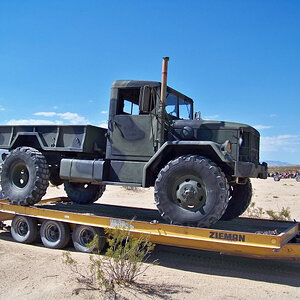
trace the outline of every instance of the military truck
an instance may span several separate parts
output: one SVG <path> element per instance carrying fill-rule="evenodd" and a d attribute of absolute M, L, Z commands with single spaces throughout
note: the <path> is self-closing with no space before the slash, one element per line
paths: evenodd
<path fill-rule="evenodd" d="M 18 126 L 0 126 L 0 148 L 9 150 L 9 154 L 4 159 L 1 177 L 2 193 L 12 204 L 23 205 L 33 205 L 42 199 L 50 182 L 55 185 L 63 184 L 68 197 L 75 203 L 84 204 L 92 203 L 99 199 L 105 190 L 106 185 L 136 186 L 145 188 L 154 186 L 154 195 L 159 214 L 170 223 L 206 227 L 221 219 L 228 220 L 235 218 L 242 214 L 250 204 L 252 193 L 250 178 L 267 178 L 267 165 L 259 162 L 259 144 L 260 136 L 258 131 L 248 125 L 230 122 L 202 120 L 199 113 L 194 113 L 193 100 L 167 85 L 167 74 L 168 58 L 163 58 L 162 82 L 149 81 L 121 80 L 113 82 L 111 89 L 108 129 L 89 125 L 67 126 L 46 125 Z"/>

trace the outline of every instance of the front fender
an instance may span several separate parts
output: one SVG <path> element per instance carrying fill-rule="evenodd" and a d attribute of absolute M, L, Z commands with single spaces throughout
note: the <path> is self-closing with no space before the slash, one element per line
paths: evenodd
<path fill-rule="evenodd" d="M 227 153 L 225 153 L 220 149 L 221 145 L 214 142 L 208 141 L 169 141 L 164 143 L 149 161 L 145 165 L 143 171 L 143 175 L 142 186 L 145 187 L 151 186 L 151 180 L 153 172 L 157 167 L 161 168 L 165 165 L 171 160 L 179 156 L 184 155 L 191 154 L 198 155 L 202 155 L 206 157 L 219 164 L 222 163 L 229 164 L 234 162 L 233 158 Z"/>

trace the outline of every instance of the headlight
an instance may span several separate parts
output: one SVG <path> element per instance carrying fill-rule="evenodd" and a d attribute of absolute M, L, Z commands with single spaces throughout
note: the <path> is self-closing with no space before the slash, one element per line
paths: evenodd
<path fill-rule="evenodd" d="M 229 153 L 231 152 L 231 144 L 230 140 L 226 140 L 223 144 L 222 143 L 221 150 L 226 152 Z"/>

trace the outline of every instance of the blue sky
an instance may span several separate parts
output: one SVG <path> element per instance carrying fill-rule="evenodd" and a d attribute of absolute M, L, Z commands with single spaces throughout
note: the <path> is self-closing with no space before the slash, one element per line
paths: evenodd
<path fill-rule="evenodd" d="M 168 84 L 194 99 L 196 110 L 200 110 L 203 118 L 241 122 L 255 126 L 261 132 L 261 160 L 278 160 L 300 164 L 300 128 L 299 124 L 300 100 L 300 1 L 253 0 L 221 1 L 168 1 L 164 0 L 140 1 L 66 1 L 0 0 L 0 115 L 2 124 L 40 123 L 69 124 L 90 123 L 96 125 L 106 124 L 109 101 L 110 85 L 115 79 L 130 79 L 161 80 L 161 57 L 170 55 Z"/>

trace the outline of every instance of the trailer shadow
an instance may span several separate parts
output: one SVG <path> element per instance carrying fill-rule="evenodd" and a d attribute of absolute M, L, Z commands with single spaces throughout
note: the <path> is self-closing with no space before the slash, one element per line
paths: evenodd
<path fill-rule="evenodd" d="M 237 256 L 221 255 L 215 252 L 203 251 L 161 245 L 157 245 L 151 257 L 150 261 L 158 260 L 160 266 L 191 272 L 225 277 L 231 277 L 278 284 L 296 287 L 300 287 L 300 261 L 269 260 L 241 257 Z M 0 239 L 12 243 L 16 243 L 12 238 L 9 232 L 5 231 L 0 231 Z M 70 241 L 66 249 L 71 252 L 76 252 Z M 40 240 L 36 240 L 35 247 L 44 247 Z M 148 287 L 149 291 L 152 288 Z"/>
<path fill-rule="evenodd" d="M 225 277 L 233 277 L 278 284 L 296 287 L 300 287 L 300 261 L 268 260 L 242 257 L 236 256 L 222 255 L 215 252 L 203 251 L 167 246 L 157 245 L 153 253 L 151 259 L 159 259 L 159 265 L 170 268 L 193 272 Z"/>

